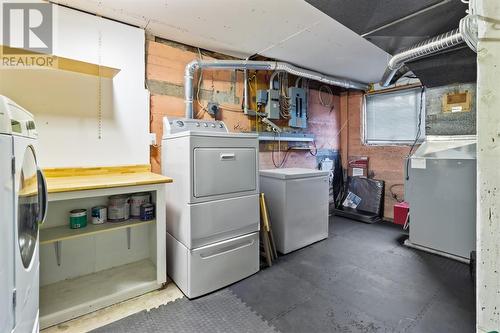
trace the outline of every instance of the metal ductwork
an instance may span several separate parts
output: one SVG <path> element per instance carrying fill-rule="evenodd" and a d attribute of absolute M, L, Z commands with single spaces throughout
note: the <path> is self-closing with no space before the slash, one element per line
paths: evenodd
<path fill-rule="evenodd" d="M 456 29 L 420 43 L 402 52 L 395 55 L 391 58 L 382 78 L 380 84 L 381 86 L 386 87 L 390 85 L 392 79 L 398 70 L 408 61 L 414 60 L 458 46 L 464 42 L 462 35 L 458 29 Z"/>
<path fill-rule="evenodd" d="M 329 76 L 313 71 L 297 67 L 288 63 L 283 62 L 269 61 L 230 60 L 194 60 L 186 65 L 185 70 L 184 82 L 185 94 L 185 114 L 186 118 L 193 118 L 193 100 L 194 90 L 193 88 L 194 74 L 197 69 L 206 69 L 208 68 L 218 70 L 254 70 L 277 71 L 283 71 L 296 76 L 302 77 L 324 83 L 350 89 L 367 90 L 369 88 L 367 84 L 336 77 Z"/>
<path fill-rule="evenodd" d="M 466 43 L 472 50 L 476 51 L 475 47 L 477 44 L 477 26 L 475 18 L 471 15 L 468 15 L 460 21 L 460 28 L 448 32 L 434 37 L 417 44 L 395 55 L 391 58 L 383 76 L 380 82 L 381 86 L 386 87 L 390 85 L 394 76 L 403 65 L 407 62 L 415 60 L 457 47 L 464 43 Z"/>

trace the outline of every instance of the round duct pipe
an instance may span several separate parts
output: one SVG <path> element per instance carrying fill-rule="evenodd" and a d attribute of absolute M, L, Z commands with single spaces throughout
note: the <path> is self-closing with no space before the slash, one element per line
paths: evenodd
<path fill-rule="evenodd" d="M 222 70 L 255 70 L 278 71 L 284 71 L 297 76 L 306 78 L 328 84 L 351 89 L 367 90 L 369 85 L 358 82 L 326 75 L 313 71 L 301 68 L 284 62 L 268 61 L 232 60 L 194 60 L 186 65 L 184 78 L 185 98 L 185 118 L 193 118 L 193 102 L 194 88 L 193 84 L 194 78 L 194 74 L 197 69 L 204 69 L 206 68 Z"/>

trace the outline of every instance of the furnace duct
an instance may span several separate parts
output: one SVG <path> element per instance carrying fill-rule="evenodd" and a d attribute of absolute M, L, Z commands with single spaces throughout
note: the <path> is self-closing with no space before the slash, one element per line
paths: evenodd
<path fill-rule="evenodd" d="M 386 87 L 390 85 L 391 81 L 398 70 L 407 62 L 415 60 L 441 52 L 450 49 L 454 48 L 464 43 L 466 43 L 472 50 L 476 52 L 477 38 L 477 22 L 474 15 L 468 15 L 460 21 L 459 28 L 437 36 L 419 43 L 395 55 L 391 58 L 383 76 L 380 82 L 381 86 Z"/>

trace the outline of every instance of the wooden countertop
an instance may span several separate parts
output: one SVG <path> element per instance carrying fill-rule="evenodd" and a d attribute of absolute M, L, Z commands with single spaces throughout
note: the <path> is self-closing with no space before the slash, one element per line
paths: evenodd
<path fill-rule="evenodd" d="M 149 165 L 133 165 L 131 166 L 97 167 L 91 168 L 59 168 L 43 169 L 44 173 L 47 179 L 48 193 L 55 193 L 99 189 L 130 186 L 172 183 L 174 179 L 151 172 Z"/>

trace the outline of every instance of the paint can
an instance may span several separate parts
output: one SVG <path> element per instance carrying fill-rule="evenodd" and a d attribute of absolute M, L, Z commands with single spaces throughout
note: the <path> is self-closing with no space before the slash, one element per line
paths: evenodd
<path fill-rule="evenodd" d="M 69 220 L 71 229 L 76 229 L 83 228 L 87 226 L 87 210 L 85 209 L 75 209 L 70 211 L 70 216 Z"/>
<path fill-rule="evenodd" d="M 117 222 L 124 221 L 129 219 L 129 197 L 126 195 L 114 195 L 109 197 L 108 204 L 107 218 L 111 222 Z"/>
<path fill-rule="evenodd" d="M 105 206 L 96 206 L 91 208 L 91 220 L 92 224 L 102 224 L 106 222 L 107 218 L 107 207 Z"/>
<path fill-rule="evenodd" d="M 130 216 L 134 218 L 139 218 L 140 216 L 140 209 L 141 205 L 145 204 L 150 202 L 150 194 L 148 193 L 136 193 L 131 195 L 130 202 Z"/>
<path fill-rule="evenodd" d="M 145 203 L 140 206 L 140 220 L 145 221 L 149 221 L 154 219 L 154 213 L 155 207 L 153 204 L 149 203 Z"/>

